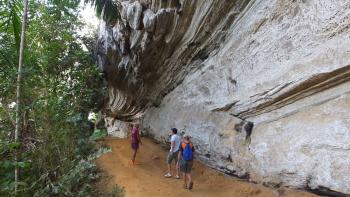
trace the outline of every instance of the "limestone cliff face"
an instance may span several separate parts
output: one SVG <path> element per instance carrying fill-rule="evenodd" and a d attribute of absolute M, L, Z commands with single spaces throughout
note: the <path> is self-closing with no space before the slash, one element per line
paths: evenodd
<path fill-rule="evenodd" d="M 161 141 L 166 139 L 170 127 L 177 127 L 181 131 L 191 135 L 198 151 L 199 157 L 203 162 L 229 174 L 248 177 L 253 181 L 304 188 L 327 188 L 344 193 L 350 193 L 350 10 L 350 2 L 346 0 L 331 1 L 327 0 L 250 0 L 195 0 L 143 0 L 139 1 L 121 1 L 120 11 L 122 18 L 117 24 L 101 26 L 99 42 L 99 65 L 105 71 L 109 86 L 110 98 L 107 116 L 121 120 L 129 120 L 142 116 L 144 129 L 148 134 Z"/>

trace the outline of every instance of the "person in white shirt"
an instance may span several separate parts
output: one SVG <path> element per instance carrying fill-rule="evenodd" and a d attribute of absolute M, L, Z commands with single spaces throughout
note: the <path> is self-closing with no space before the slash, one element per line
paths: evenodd
<path fill-rule="evenodd" d="M 168 171 L 164 176 L 167 178 L 168 178 L 172 177 L 171 170 L 171 165 L 173 160 L 175 160 L 175 164 L 179 163 L 178 162 L 178 154 L 181 141 L 181 137 L 178 135 L 177 134 L 177 130 L 176 128 L 172 128 L 171 131 L 171 136 L 170 140 L 171 144 L 169 154 L 168 152 L 167 161 L 166 159 Z M 175 178 L 177 179 L 181 178 L 179 176 L 179 168 L 176 164 L 176 174 Z"/>

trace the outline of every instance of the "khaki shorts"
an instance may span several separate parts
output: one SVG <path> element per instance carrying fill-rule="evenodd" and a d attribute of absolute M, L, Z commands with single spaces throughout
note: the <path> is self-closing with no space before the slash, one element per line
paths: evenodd
<path fill-rule="evenodd" d="M 180 171 L 187 174 L 190 173 L 191 173 L 192 168 L 193 164 L 193 160 L 187 161 L 182 158 L 181 158 L 179 162 L 180 167 Z"/>
<path fill-rule="evenodd" d="M 166 162 L 167 164 L 171 164 L 174 159 L 176 164 L 178 160 L 178 155 L 179 151 L 175 151 L 177 152 L 169 152 L 167 157 Z"/>

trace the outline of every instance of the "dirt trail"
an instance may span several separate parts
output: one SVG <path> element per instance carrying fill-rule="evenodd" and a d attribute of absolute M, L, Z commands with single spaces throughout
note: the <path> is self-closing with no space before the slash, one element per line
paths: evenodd
<path fill-rule="evenodd" d="M 194 189 L 191 191 L 183 189 L 183 181 L 172 178 L 164 178 L 163 176 L 166 170 L 165 159 L 167 151 L 149 139 L 143 138 L 143 143 L 137 156 L 137 160 L 141 163 L 138 165 L 130 165 L 131 150 L 129 142 L 126 140 L 108 138 L 103 141 L 106 145 L 112 148 L 112 152 L 104 155 L 96 161 L 97 165 L 104 170 L 108 177 L 104 177 L 98 185 L 99 189 L 106 190 L 111 189 L 115 184 L 125 187 L 127 197 L 184 197 L 188 196 L 195 197 L 246 197 L 250 196 L 269 197 L 275 196 L 298 197 L 316 196 L 309 193 L 298 191 L 294 191 L 286 189 L 273 190 L 259 185 L 245 182 L 228 177 L 214 170 L 210 169 L 199 162 L 195 162 L 193 169 L 194 183 Z M 159 159 L 154 159 L 154 156 L 159 156 Z"/>

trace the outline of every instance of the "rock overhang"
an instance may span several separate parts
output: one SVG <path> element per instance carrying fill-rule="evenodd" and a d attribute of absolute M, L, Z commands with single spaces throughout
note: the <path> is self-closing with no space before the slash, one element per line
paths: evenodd
<path fill-rule="evenodd" d="M 222 1 L 206 1 L 155 0 L 151 1 L 120 1 L 120 20 L 113 24 L 102 24 L 100 28 L 100 34 L 98 42 L 98 65 L 105 72 L 111 94 L 109 106 L 110 112 L 120 119 L 129 119 L 143 111 L 149 106 L 158 105 L 163 97 L 181 83 L 185 76 L 193 70 L 197 69 L 201 66 L 200 62 L 204 61 L 221 46 L 228 32 L 227 30 L 238 17 L 250 1 L 246 0 Z"/>
<path fill-rule="evenodd" d="M 284 185 L 312 189 L 325 188 L 345 193 L 350 193 L 349 166 L 345 155 L 350 153 L 348 148 L 350 121 L 346 114 L 350 111 L 349 100 L 350 85 L 349 34 L 349 17 L 350 3 L 346 1 L 315 1 L 260 0 L 260 1 L 123 1 L 125 7 L 133 3 L 131 11 L 127 8 L 123 21 L 129 28 L 121 30 L 120 25 L 102 27 L 102 31 L 109 33 L 100 37 L 100 46 L 105 52 L 100 53 L 101 65 L 107 74 L 110 93 L 109 109 L 111 117 L 123 120 L 130 120 L 143 114 L 143 127 L 151 136 L 160 141 L 166 140 L 168 129 L 177 126 L 181 131 L 191 134 L 198 149 L 199 158 L 207 164 L 224 172 L 271 185 Z M 140 23 L 127 21 L 135 15 L 139 18 L 137 2 L 143 6 Z M 253 127 L 248 133 L 243 126 L 251 123 Z"/>

